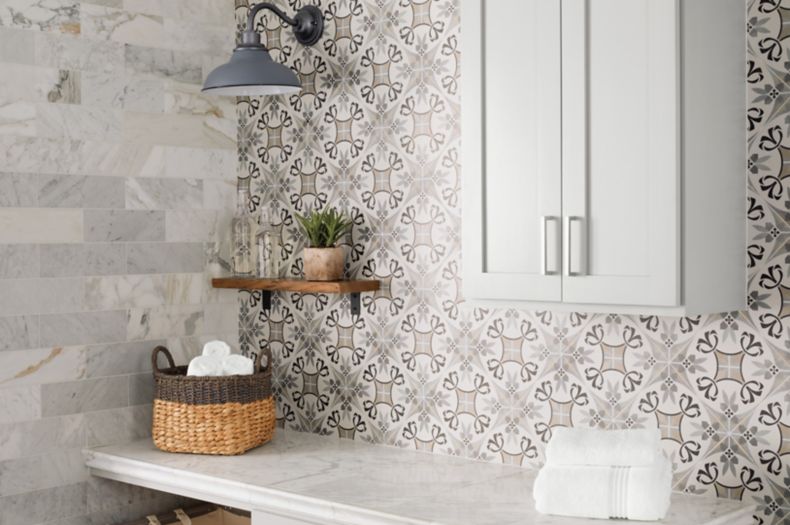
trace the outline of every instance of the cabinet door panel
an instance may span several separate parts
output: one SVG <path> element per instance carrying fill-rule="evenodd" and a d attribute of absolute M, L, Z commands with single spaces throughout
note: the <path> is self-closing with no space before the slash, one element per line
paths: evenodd
<path fill-rule="evenodd" d="M 470 298 L 551 301 L 561 301 L 561 61 L 560 0 L 463 0 L 463 76 L 462 108 L 464 185 L 464 239 L 465 295 Z M 518 24 L 507 23 L 511 19 L 518 20 Z"/>
<path fill-rule="evenodd" d="M 563 206 L 566 217 L 565 228 L 566 254 L 563 298 L 565 302 L 606 304 L 672 306 L 679 305 L 679 109 L 678 10 L 676 0 L 563 0 L 563 95 L 564 143 Z"/>

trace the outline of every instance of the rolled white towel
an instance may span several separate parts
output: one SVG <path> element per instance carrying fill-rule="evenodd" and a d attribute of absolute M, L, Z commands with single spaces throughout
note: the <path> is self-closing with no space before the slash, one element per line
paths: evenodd
<path fill-rule="evenodd" d="M 217 357 L 203 355 L 205 356 L 197 356 L 190 361 L 187 372 L 187 376 L 219 376 L 223 375 L 223 370 L 222 359 Z"/>
<path fill-rule="evenodd" d="M 670 505 L 672 474 L 671 462 L 660 453 L 653 465 L 638 467 L 572 466 L 546 466 L 541 469 L 535 481 L 533 492 L 537 511 L 541 513 L 573 517 L 608 519 L 612 518 L 651 521 L 664 519 Z"/>
<path fill-rule="evenodd" d="M 222 341 L 210 341 L 205 344 L 203 348 L 202 355 L 205 356 L 211 356 L 221 358 L 231 355 L 231 350 L 230 346 L 226 343 Z"/>
<path fill-rule="evenodd" d="M 643 466 L 652 465 L 660 454 L 660 434 L 658 429 L 606 430 L 558 427 L 552 430 L 553 434 L 546 448 L 546 465 L 566 465 L 629 466 Z"/>
<path fill-rule="evenodd" d="M 250 358 L 237 354 L 233 354 L 222 358 L 222 375 L 252 375 L 254 372 L 254 363 Z"/>

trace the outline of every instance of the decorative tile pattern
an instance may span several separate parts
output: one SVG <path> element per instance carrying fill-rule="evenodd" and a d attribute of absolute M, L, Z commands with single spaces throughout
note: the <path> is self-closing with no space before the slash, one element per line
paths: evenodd
<path fill-rule="evenodd" d="M 349 244 L 349 274 L 383 280 L 382 291 L 363 297 L 363 316 L 353 320 L 346 297 L 278 294 L 271 314 L 261 313 L 258 294 L 242 294 L 240 324 L 242 344 L 252 351 L 269 343 L 275 352 L 279 425 L 306 431 L 520 465 L 538 465 L 553 428 L 570 425 L 602 428 L 658 426 L 675 467 L 675 489 L 757 502 L 759 523 L 778 523 L 790 518 L 790 283 L 788 279 L 790 237 L 788 87 L 789 10 L 778 1 L 749 0 L 750 174 L 749 311 L 702 317 L 679 318 L 474 309 L 463 304 L 461 289 L 459 122 L 459 8 L 457 0 L 321 0 L 328 26 L 325 38 L 313 48 L 298 46 L 283 25 L 268 17 L 259 22 L 275 58 L 297 70 L 306 89 L 298 96 L 238 100 L 241 175 L 253 177 L 254 209 L 270 204 L 276 209 L 289 275 L 301 274 L 301 241 L 293 213 L 331 204 L 347 211 L 355 221 Z M 237 24 L 246 17 L 247 1 L 237 0 Z M 305 2 L 289 0 L 291 10 Z"/>

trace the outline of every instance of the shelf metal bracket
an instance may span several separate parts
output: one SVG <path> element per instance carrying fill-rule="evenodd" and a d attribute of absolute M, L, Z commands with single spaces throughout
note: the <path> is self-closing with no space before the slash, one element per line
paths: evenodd
<path fill-rule="evenodd" d="M 263 311 L 269 311 L 271 308 L 271 302 L 272 292 L 268 290 L 261 290 L 261 307 Z"/>
<path fill-rule="evenodd" d="M 361 313 L 361 293 L 351 293 L 349 295 L 350 303 L 350 307 L 352 316 L 359 316 Z"/>

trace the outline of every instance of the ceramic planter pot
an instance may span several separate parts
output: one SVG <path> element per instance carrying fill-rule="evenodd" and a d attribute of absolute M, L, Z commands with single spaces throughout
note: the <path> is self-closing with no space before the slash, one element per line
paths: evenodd
<path fill-rule="evenodd" d="M 341 280 L 343 277 L 345 258 L 345 254 L 342 247 L 319 248 L 311 248 L 309 247 L 304 249 L 303 255 L 304 263 L 304 275 L 306 280 L 313 281 L 332 281 Z"/>

